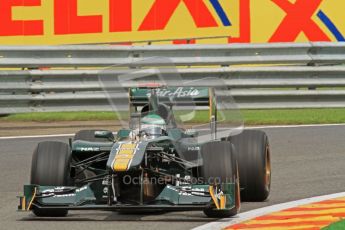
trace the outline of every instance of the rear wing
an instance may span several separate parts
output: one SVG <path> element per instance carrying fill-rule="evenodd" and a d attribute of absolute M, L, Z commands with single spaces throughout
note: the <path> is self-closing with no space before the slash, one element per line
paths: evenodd
<path fill-rule="evenodd" d="M 168 105 L 172 105 L 171 98 L 175 101 L 179 103 L 179 105 L 184 105 L 188 106 L 192 105 L 201 106 L 209 106 L 212 98 L 213 92 L 210 88 L 192 87 L 169 87 L 167 88 L 155 88 L 156 94 L 160 102 Z M 151 93 L 152 88 L 146 88 L 131 88 L 129 92 L 130 104 L 134 106 L 143 106 L 150 102 L 149 100 Z"/>
<path fill-rule="evenodd" d="M 159 88 L 139 87 L 137 88 L 130 88 L 129 93 L 130 107 L 139 107 L 144 106 L 149 103 L 149 99 L 151 95 L 152 89 L 154 88 L 160 103 L 164 103 L 168 106 L 173 106 L 175 101 L 179 106 L 185 106 L 208 107 L 209 113 L 209 117 L 215 116 L 216 112 L 216 100 L 213 88 L 199 87 L 161 87 Z M 171 99 L 174 101 L 173 103 Z"/>

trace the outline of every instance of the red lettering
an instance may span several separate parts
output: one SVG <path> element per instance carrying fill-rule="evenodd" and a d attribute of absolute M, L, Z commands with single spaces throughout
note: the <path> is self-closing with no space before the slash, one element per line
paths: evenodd
<path fill-rule="evenodd" d="M 250 43 L 251 41 L 251 17 L 250 4 L 250 0 L 241 0 L 240 3 L 240 26 L 239 37 L 233 37 L 229 38 L 229 43 Z"/>
<path fill-rule="evenodd" d="M 12 7 L 19 6 L 41 6 L 41 0 L 0 0 L 0 36 L 7 36 L 30 35 L 43 35 L 43 20 L 25 20 L 27 21 L 19 20 L 12 20 Z"/>
<path fill-rule="evenodd" d="M 318 8 L 323 0 L 297 0 L 294 4 L 286 0 L 271 0 L 288 14 L 281 23 L 278 28 L 268 42 L 291 42 L 295 41 L 298 36 L 301 32 L 305 32 L 304 33 L 310 41 L 330 41 L 330 39 L 311 18 Z"/>
<path fill-rule="evenodd" d="M 139 32 L 140 31 L 163 30 L 167 25 L 170 19 L 181 2 L 185 4 L 195 23 L 198 28 L 211 27 L 218 27 L 217 23 L 208 9 L 203 0 L 156 0 L 143 22 L 139 28 Z"/>
<path fill-rule="evenodd" d="M 188 40 L 175 40 L 174 39 L 173 44 L 178 44 L 176 45 L 183 44 L 196 44 L 196 40 L 195 39 L 192 39 Z"/>
<path fill-rule="evenodd" d="M 110 32 L 120 32 L 131 31 L 132 29 L 132 0 L 110 0 L 109 4 L 110 22 Z"/>
<path fill-rule="evenodd" d="M 55 28 L 55 34 L 63 35 L 64 34 L 72 34 L 95 33 L 102 33 L 102 15 L 82 16 L 78 16 L 78 7 L 77 0 L 54 0 Z"/>

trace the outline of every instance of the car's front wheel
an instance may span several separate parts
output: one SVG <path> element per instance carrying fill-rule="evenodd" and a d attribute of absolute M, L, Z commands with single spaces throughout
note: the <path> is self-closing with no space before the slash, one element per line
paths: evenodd
<path fill-rule="evenodd" d="M 201 169 L 203 178 L 208 184 L 213 183 L 216 178 L 218 184 L 231 182 L 235 184 L 234 197 L 231 198 L 234 199 L 234 207 L 229 210 L 219 210 L 213 205 L 209 208 L 205 209 L 204 212 L 207 217 L 216 218 L 224 218 L 236 215 L 240 209 L 240 196 L 239 175 L 238 168 L 235 156 L 235 151 L 234 146 L 230 143 L 226 141 L 222 141 L 218 142 L 212 142 L 202 145 L 201 152 L 203 160 L 203 165 Z"/>
<path fill-rule="evenodd" d="M 265 201 L 268 197 L 270 193 L 271 183 L 271 154 L 268 137 L 265 132 L 258 130 L 244 130 L 241 134 L 229 137 L 229 141 L 235 146 L 237 155 L 236 157 L 238 162 L 240 179 L 241 197 L 243 201 L 254 201 L 256 202 Z"/>
<path fill-rule="evenodd" d="M 54 142 L 51 141 L 47 142 L 40 142 L 34 151 L 32 159 L 31 174 L 31 184 L 43 186 L 68 186 L 73 183 L 70 174 L 71 155 L 71 151 L 69 145 L 59 142 Z M 33 212 L 36 216 L 43 217 L 59 217 L 66 216 L 68 212 L 67 210 L 53 209 L 46 210 L 33 207 Z"/>

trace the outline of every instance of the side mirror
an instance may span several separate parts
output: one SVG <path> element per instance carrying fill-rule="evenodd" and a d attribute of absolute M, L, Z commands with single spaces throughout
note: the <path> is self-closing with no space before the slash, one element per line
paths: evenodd
<path fill-rule="evenodd" d="M 129 137 L 129 135 L 131 131 L 132 130 L 122 129 L 118 131 L 117 134 L 117 138 L 120 139 L 118 138 L 122 139 L 120 138 L 125 138 Z"/>
<path fill-rule="evenodd" d="M 110 131 L 95 131 L 94 135 L 95 135 L 96 138 L 105 138 L 109 140 L 109 141 L 113 141 L 114 140 L 114 136 L 112 132 Z"/>

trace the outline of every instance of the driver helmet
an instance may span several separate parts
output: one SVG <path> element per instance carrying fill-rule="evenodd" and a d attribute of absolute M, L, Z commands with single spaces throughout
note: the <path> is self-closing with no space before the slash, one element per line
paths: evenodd
<path fill-rule="evenodd" d="M 166 123 L 164 119 L 160 116 L 156 114 L 149 114 L 147 115 L 141 119 L 141 130 L 145 132 L 149 137 L 154 138 L 161 136 L 163 134 L 163 130 L 166 130 Z"/>

